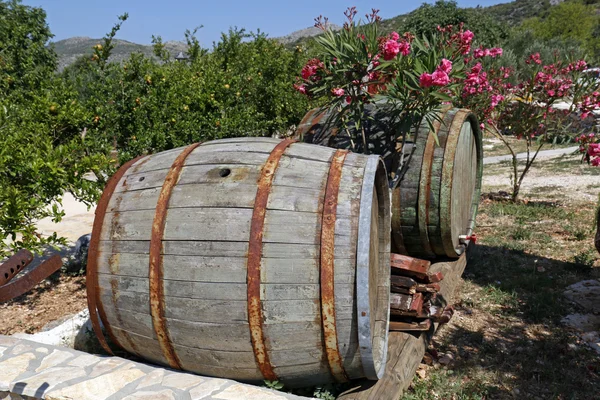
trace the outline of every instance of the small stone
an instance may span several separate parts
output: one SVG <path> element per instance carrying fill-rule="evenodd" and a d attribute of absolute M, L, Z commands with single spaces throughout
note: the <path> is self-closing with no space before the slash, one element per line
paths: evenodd
<path fill-rule="evenodd" d="M 427 365 L 432 365 L 433 363 L 433 358 L 431 354 L 427 353 L 425 353 L 423 358 L 422 362 Z"/>
<path fill-rule="evenodd" d="M 425 369 L 418 368 L 420 369 L 417 369 L 416 373 L 421 379 L 425 379 L 427 375 L 427 374 Z"/>
<path fill-rule="evenodd" d="M 121 371 L 125 369 L 131 368 L 136 364 L 129 363 L 127 367 L 119 368 L 123 366 L 128 362 L 125 360 L 120 358 L 114 357 L 108 357 L 110 358 L 103 359 L 94 366 L 91 372 L 88 376 L 88 378 L 93 378 L 114 370 L 116 370 L 118 367 Z"/>
<path fill-rule="evenodd" d="M 103 400 L 116 393 L 128 384 L 145 375 L 144 372 L 138 369 L 129 369 L 124 371 L 116 371 L 91 379 L 80 382 L 67 387 L 49 392 L 49 398 L 64 398 L 94 400 Z"/>
<path fill-rule="evenodd" d="M 518 388 L 514 388 L 512 391 L 514 395 L 518 395 L 520 394 L 520 390 Z"/>
<path fill-rule="evenodd" d="M 38 353 L 47 354 L 49 353 L 49 349 L 44 347 L 39 347 L 34 350 Z"/>
<path fill-rule="evenodd" d="M 85 272 L 86 268 L 88 251 L 91 238 L 91 234 L 87 234 L 82 236 L 77 240 L 73 254 L 73 261 L 66 264 L 66 268 L 67 272 L 72 273 L 80 273 Z"/>
<path fill-rule="evenodd" d="M 14 357 L 10 358 L 0 363 L 0 391 L 4 390 L 5 391 L 9 390 L 9 387 L 13 380 L 23 373 L 27 371 L 31 360 L 37 359 L 33 353 L 25 353 Z"/>
<path fill-rule="evenodd" d="M 16 355 L 21 354 L 27 352 L 29 352 L 33 350 L 33 347 L 29 345 L 23 344 L 16 344 L 18 345 L 14 346 L 11 352 L 11 354 Z"/>
<path fill-rule="evenodd" d="M 21 379 L 11 386 L 11 391 L 20 393 L 27 396 L 31 396 L 35 398 L 44 398 L 41 396 L 66 380 L 82 377 L 86 375 L 85 370 L 77 367 L 56 367 L 54 368 L 50 368 L 40 373 L 27 378 Z"/>
<path fill-rule="evenodd" d="M 155 369 L 145 377 L 141 380 L 136 389 L 140 389 L 160 383 L 165 373 L 165 369 Z"/>
<path fill-rule="evenodd" d="M 73 353 L 66 351 L 55 349 L 51 354 L 43 358 L 41 364 L 36 370 L 37 373 L 45 369 L 56 366 L 74 357 Z"/>
<path fill-rule="evenodd" d="M 285 400 L 287 398 L 270 390 L 253 386 L 240 384 L 233 384 L 218 394 L 211 396 L 215 399 L 224 400 L 237 400 L 241 399 L 248 400 Z"/>
<path fill-rule="evenodd" d="M 454 357 L 452 353 L 445 353 L 447 354 L 442 354 L 438 360 L 438 362 L 442 365 L 448 365 L 454 362 Z"/>
<path fill-rule="evenodd" d="M 222 379 L 214 378 L 208 378 L 205 382 L 189 390 L 189 393 L 192 399 L 193 400 L 197 400 L 204 399 L 210 396 L 217 391 L 227 383 L 227 381 Z"/>
<path fill-rule="evenodd" d="M 179 389 L 186 390 L 201 383 L 204 379 L 198 376 L 188 374 L 180 373 L 174 373 L 167 375 L 163 378 L 162 383 L 163 386 L 173 387 Z"/>
<path fill-rule="evenodd" d="M 18 343 L 19 340 L 15 338 L 7 336 L 1 335 L 0 336 L 0 346 L 8 346 L 6 347 L 12 346 Z"/>
<path fill-rule="evenodd" d="M 73 366 L 84 367 L 92 365 L 98 363 L 101 359 L 100 357 L 88 354 L 84 354 L 77 357 L 68 363 L 68 365 Z"/>
<path fill-rule="evenodd" d="M 174 393 L 170 390 L 167 389 L 156 392 L 154 391 L 145 391 L 137 392 L 133 394 L 123 398 L 123 400 L 175 400 Z"/>

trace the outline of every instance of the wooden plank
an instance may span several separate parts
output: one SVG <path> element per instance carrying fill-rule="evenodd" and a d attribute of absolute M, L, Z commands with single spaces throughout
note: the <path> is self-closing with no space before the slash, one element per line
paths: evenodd
<path fill-rule="evenodd" d="M 358 381 L 355 387 L 342 394 L 338 399 L 349 400 L 364 400 L 397 399 L 410 384 L 427 347 L 429 337 L 427 333 L 423 333 L 417 337 L 407 333 L 399 332 L 390 332 L 388 346 L 388 360 L 384 377 L 376 382 L 370 381 Z M 440 291 L 437 297 L 441 302 L 447 304 L 451 303 L 455 290 L 459 283 L 466 264 L 466 254 L 463 254 L 456 262 L 442 262 L 431 265 L 430 272 L 444 272 L 445 278 L 440 284 Z"/>
<path fill-rule="evenodd" d="M 409 289 L 415 289 L 416 291 L 417 286 L 417 282 L 409 277 L 404 276 L 392 275 L 390 279 L 391 279 L 391 286 L 394 287 L 401 287 Z"/>
<path fill-rule="evenodd" d="M 410 311 L 415 312 L 417 315 L 421 313 L 423 308 L 423 297 L 422 293 L 417 293 L 412 297 L 412 301 L 410 307 Z"/>
<path fill-rule="evenodd" d="M 425 279 L 429 270 L 431 263 L 428 261 L 414 258 L 398 254 L 392 254 L 391 259 L 391 268 L 392 274 L 409 276 L 418 278 L 419 279 Z"/>
<path fill-rule="evenodd" d="M 437 273 L 428 274 L 425 279 L 429 284 L 433 283 L 437 283 L 443 280 L 444 278 L 444 274 L 441 272 L 435 272 Z"/>
<path fill-rule="evenodd" d="M 440 288 L 440 285 L 436 283 L 433 283 L 429 284 L 417 284 L 415 288 L 417 292 L 428 293 L 434 293 L 439 292 Z"/>
<path fill-rule="evenodd" d="M 390 288 L 391 293 L 396 293 L 406 295 L 414 295 L 416 292 L 415 288 L 409 289 L 403 287 L 393 286 L 393 284 Z"/>
<path fill-rule="evenodd" d="M 410 311 L 413 296 L 401 294 L 392 293 L 390 296 L 390 306 L 393 311 L 399 310 L 404 311 Z"/>
<path fill-rule="evenodd" d="M 431 320 L 427 320 L 420 322 L 410 322 L 390 321 L 389 328 L 390 331 L 403 331 L 407 332 L 424 331 L 429 331 L 432 325 Z"/>

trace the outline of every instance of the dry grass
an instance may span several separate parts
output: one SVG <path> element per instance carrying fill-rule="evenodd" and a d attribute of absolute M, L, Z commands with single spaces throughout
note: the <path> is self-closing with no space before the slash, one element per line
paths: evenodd
<path fill-rule="evenodd" d="M 8 302 L 0 304 L 0 334 L 9 335 L 18 332 L 33 333 L 37 332 L 47 324 L 68 315 L 75 314 L 86 308 L 87 304 L 85 284 L 85 277 L 75 277 L 64 274 L 58 273 L 36 286 L 33 290 Z"/>
<path fill-rule="evenodd" d="M 486 157 L 507 155 L 511 154 L 507 147 L 498 139 L 489 134 L 489 137 L 484 138 L 483 142 L 484 148 L 484 156 Z M 506 139 L 516 153 L 523 153 L 527 151 L 527 145 L 525 140 L 519 140 L 507 135 Z M 545 144 L 541 150 L 547 150 L 571 147 L 575 145 L 572 141 L 569 143 L 565 143 L 553 145 L 551 144 Z M 536 149 L 532 149 L 533 152 Z"/>
<path fill-rule="evenodd" d="M 432 365 L 422 365 L 421 376 L 415 377 L 412 388 L 401 399 L 595 399 L 600 397 L 600 357 L 559 321 L 577 309 L 561 296 L 566 286 L 581 280 L 600 277 L 600 262 L 593 245 L 595 201 L 573 195 L 561 187 L 540 185 L 522 193 L 526 201 L 514 204 L 486 199 L 481 202 L 477 231 L 480 241 L 471 253 L 460 292 L 457 312 L 451 322 L 439 331 L 426 358 Z M 565 175 L 564 179 L 577 183 L 580 175 L 576 172 L 569 176 L 566 161 L 557 160 L 538 164 L 540 179 L 545 175 Z M 437 355 L 451 353 L 455 360 L 444 367 L 435 361 Z M 597 183 L 584 188 L 597 193 Z M 571 163 L 571 172 L 581 168 Z"/>

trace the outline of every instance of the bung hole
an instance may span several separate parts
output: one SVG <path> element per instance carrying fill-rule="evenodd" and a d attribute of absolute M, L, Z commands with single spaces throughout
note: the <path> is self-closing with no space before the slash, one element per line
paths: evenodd
<path fill-rule="evenodd" d="M 230 169 L 226 168 L 219 170 L 219 175 L 222 177 L 226 177 L 230 175 L 231 171 Z"/>

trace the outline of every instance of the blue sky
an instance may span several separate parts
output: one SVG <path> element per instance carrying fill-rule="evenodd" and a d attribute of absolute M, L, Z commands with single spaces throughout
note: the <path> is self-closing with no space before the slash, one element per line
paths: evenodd
<path fill-rule="evenodd" d="M 137 43 L 148 44 L 153 34 L 162 36 L 163 40 L 183 40 L 185 30 L 201 25 L 205 26 L 198 31 L 198 37 L 204 47 L 211 47 L 213 41 L 217 41 L 221 33 L 234 26 L 254 31 L 259 28 L 271 37 L 278 37 L 313 25 L 313 18 L 321 14 L 329 17 L 330 21 L 341 25 L 343 21 L 343 11 L 350 5 L 356 5 L 361 16 L 373 8 L 381 9 L 380 15 L 384 18 L 388 18 L 411 11 L 419 6 L 423 1 L 389 0 L 366 1 L 314 0 L 291 1 L 279 0 L 245 0 L 215 0 L 209 1 L 175 0 L 166 1 L 148 0 L 23 0 L 23 4 L 41 7 L 47 12 L 47 20 L 54 35 L 54 41 L 76 36 L 88 36 L 94 38 L 99 38 L 109 31 L 117 20 L 117 16 L 125 12 L 129 12 L 129 19 L 123 26 L 117 37 Z M 485 6 L 510 1 L 504 0 L 458 0 L 459 5 L 463 7 Z"/>

